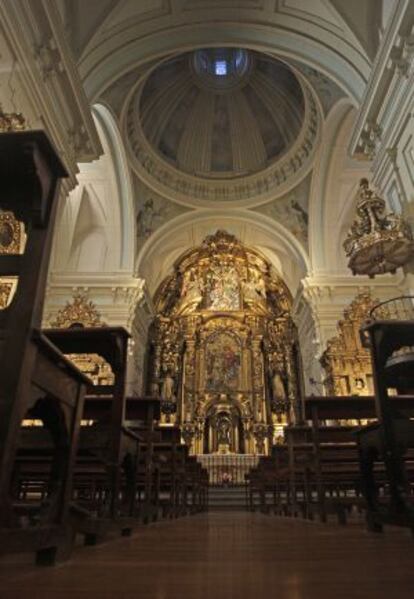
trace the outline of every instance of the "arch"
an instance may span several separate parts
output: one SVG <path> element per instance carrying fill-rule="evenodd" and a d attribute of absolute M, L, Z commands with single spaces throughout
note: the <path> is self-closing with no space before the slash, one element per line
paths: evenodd
<path fill-rule="evenodd" d="M 83 271 L 98 271 L 104 267 L 105 260 L 108 249 L 108 241 L 105 231 L 105 211 L 94 189 L 86 184 L 81 190 L 80 205 L 77 215 L 68 263 L 68 270 L 75 270 L 80 267 Z"/>
<path fill-rule="evenodd" d="M 135 250 L 135 214 L 132 187 L 128 164 L 121 136 L 114 118 L 106 106 L 100 104 L 94 106 L 92 111 L 103 149 L 102 157 L 92 163 L 79 165 L 78 185 L 66 199 L 59 222 L 55 242 L 53 271 L 58 272 L 115 272 L 119 271 L 133 273 Z"/>
<path fill-rule="evenodd" d="M 335 81 L 353 101 L 357 105 L 361 99 L 370 72 L 371 64 L 367 55 L 353 34 L 348 30 L 333 27 L 329 29 L 321 24 L 289 15 L 280 16 L 273 22 L 257 23 L 257 14 L 251 14 L 243 21 L 236 22 L 217 18 L 215 13 L 214 28 L 204 14 L 202 20 L 169 26 L 167 36 L 164 29 L 156 30 L 156 23 L 152 23 L 153 31 L 143 30 L 140 23 L 132 20 L 126 28 L 109 30 L 95 45 L 91 44 L 79 63 L 80 71 L 88 97 L 94 100 L 100 96 L 106 88 L 121 76 L 135 69 L 144 63 L 179 51 L 183 52 L 202 47 L 226 46 L 239 46 L 274 54 L 281 57 L 297 59 L 317 69 Z"/>
<path fill-rule="evenodd" d="M 338 273 L 348 274 L 344 254 L 341 243 L 344 237 L 344 227 L 349 225 L 354 204 L 353 194 L 357 187 L 360 178 L 367 175 L 368 169 L 366 163 L 357 162 L 349 157 L 347 151 L 348 144 L 355 118 L 355 110 L 346 98 L 337 103 L 328 116 L 319 152 L 315 164 L 310 193 L 309 212 L 309 247 L 313 273 L 327 274 Z"/>
<path fill-rule="evenodd" d="M 199 246 L 207 235 L 215 233 L 219 228 L 224 229 L 233 234 L 245 245 L 258 250 L 266 257 L 286 284 L 294 298 L 299 282 L 311 269 L 309 257 L 301 243 L 285 228 L 279 223 L 264 215 L 246 210 L 201 210 L 189 212 L 160 227 L 143 245 L 138 254 L 136 268 L 138 276 L 145 278 L 152 295 L 161 282 L 168 275 L 177 259 L 188 250 Z"/>
<path fill-rule="evenodd" d="M 121 232 L 119 242 L 120 248 L 119 265 L 121 269 L 129 270 L 133 271 L 133 264 L 135 253 L 135 214 L 133 192 L 129 166 L 123 140 L 115 119 L 110 110 L 103 103 L 98 103 L 93 106 L 93 114 L 101 124 L 102 128 L 106 135 L 107 142 L 109 146 L 115 174 L 119 201 Z"/>

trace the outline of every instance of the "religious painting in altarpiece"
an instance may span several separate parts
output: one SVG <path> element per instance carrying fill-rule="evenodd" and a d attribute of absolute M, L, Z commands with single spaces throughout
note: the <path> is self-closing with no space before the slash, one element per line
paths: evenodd
<path fill-rule="evenodd" d="M 297 333 L 291 317 L 291 295 L 283 281 L 267 260 L 257 251 L 245 246 L 235 237 L 225 231 L 218 231 L 205 239 L 201 246 L 188 252 L 177 261 L 173 271 L 160 286 L 155 296 L 156 315 L 149 334 L 146 393 L 163 399 L 162 424 L 180 426 L 183 438 L 193 453 L 209 453 L 220 447 L 220 451 L 259 454 L 268 453 L 281 428 L 298 417 L 300 393 L 297 358 Z M 163 396 L 164 380 L 173 381 L 174 392 L 166 402 Z M 276 372 L 283 383 L 284 394 L 277 394 L 273 383 Z M 225 436 L 217 429 L 224 423 L 231 424 L 232 430 Z M 223 441 L 229 438 L 229 446 Z"/>
<path fill-rule="evenodd" d="M 206 389 L 210 392 L 222 392 L 227 393 L 237 391 L 240 387 L 240 377 L 241 355 L 239 343 L 234 336 L 227 332 L 214 334 L 207 342 L 206 367 Z"/>

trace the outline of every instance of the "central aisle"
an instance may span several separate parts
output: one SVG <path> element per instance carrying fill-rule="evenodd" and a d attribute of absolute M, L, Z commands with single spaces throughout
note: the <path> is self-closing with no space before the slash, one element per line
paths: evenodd
<path fill-rule="evenodd" d="M 0 599 L 175 599 L 353 599 L 412 598 L 414 591 L 414 543 L 407 531 L 389 529 L 384 536 L 373 536 L 354 526 L 344 527 L 288 520 L 241 512 L 215 512 L 157 524 L 141 529 L 135 536 L 96 547 L 79 548 L 70 562 L 53 569 L 37 569 L 19 566 L 16 558 L 9 558 L 7 564 L 0 562 Z"/>

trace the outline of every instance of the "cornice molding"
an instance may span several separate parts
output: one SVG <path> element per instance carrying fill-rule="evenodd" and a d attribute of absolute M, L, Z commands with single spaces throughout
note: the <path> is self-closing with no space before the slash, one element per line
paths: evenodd
<path fill-rule="evenodd" d="M 402 88 L 412 89 L 411 78 L 414 60 L 414 3 L 410 0 L 399 0 L 396 4 L 394 12 L 384 33 L 362 100 L 349 146 L 350 153 L 366 159 L 373 159 L 384 144 L 385 124 L 391 113 L 399 111 L 395 98 Z"/>
<path fill-rule="evenodd" d="M 89 103 L 85 93 L 70 49 L 66 41 L 64 29 L 55 3 L 51 0 L 40 0 L 36 2 L 29 2 L 22 0 L 1 0 L 0 5 L 0 20 L 3 25 L 5 37 L 10 49 L 15 56 L 25 94 L 32 104 L 34 113 L 43 127 L 47 130 L 58 149 L 70 175 L 72 187 L 76 185 L 77 162 L 91 162 L 100 155 L 102 149 L 92 117 Z"/>
<path fill-rule="evenodd" d="M 138 112 L 140 88 L 130 96 L 129 108 L 125 113 L 125 121 L 122 126 L 127 140 L 127 148 L 132 167 L 136 173 L 148 186 L 159 194 L 187 206 L 209 208 L 213 205 L 219 208 L 227 208 L 234 202 L 239 207 L 251 208 L 281 196 L 288 192 L 306 176 L 312 167 L 316 150 L 319 144 L 323 120 L 320 107 L 312 92 L 306 84 L 301 84 L 306 101 L 304 121 L 300 134 L 290 150 L 279 159 L 265 169 L 252 175 L 226 180 L 209 179 L 198 177 L 182 172 L 162 159 L 147 141 L 140 125 L 140 116 Z"/>
<path fill-rule="evenodd" d="M 44 321 L 49 322 L 53 319 L 65 303 L 75 295 L 80 294 L 93 301 L 103 318 L 108 324 L 124 326 L 130 330 L 136 317 L 137 310 L 141 308 L 150 315 L 152 314 L 152 302 L 148 303 L 149 296 L 144 279 L 135 277 L 105 276 L 94 273 L 82 273 L 82 277 L 73 273 L 52 276 L 47 289 L 45 314 Z"/>

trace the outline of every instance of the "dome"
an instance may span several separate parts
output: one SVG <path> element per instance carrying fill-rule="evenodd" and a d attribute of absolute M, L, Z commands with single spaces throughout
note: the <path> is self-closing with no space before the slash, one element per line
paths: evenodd
<path fill-rule="evenodd" d="M 139 101 L 139 116 L 145 138 L 160 157 L 182 172 L 205 178 L 221 179 L 242 177 L 262 170 L 285 154 L 297 139 L 303 125 L 305 104 L 301 85 L 291 69 L 285 64 L 266 55 L 239 48 L 210 48 L 182 54 L 163 63 L 152 71 L 143 86 Z"/>

